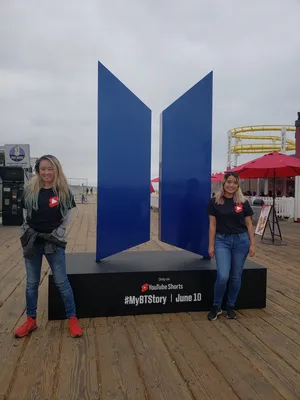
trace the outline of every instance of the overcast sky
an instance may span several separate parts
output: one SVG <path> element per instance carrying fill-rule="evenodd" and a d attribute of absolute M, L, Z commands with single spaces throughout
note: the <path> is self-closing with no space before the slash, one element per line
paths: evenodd
<path fill-rule="evenodd" d="M 152 142 L 152 178 L 158 174 L 158 117 L 160 112 L 209 72 L 214 70 L 213 171 L 221 171 L 226 168 L 227 146 L 227 130 L 243 125 L 272 124 L 293 124 L 300 109 L 300 0 L 184 0 L 64 0 L 41 1 L 33 0 L 0 0 L 0 145 L 7 143 L 30 143 L 32 156 L 39 156 L 44 153 L 52 153 L 61 159 L 68 177 L 89 179 L 90 184 L 96 183 L 96 137 L 97 111 L 96 107 L 97 61 L 101 61 L 153 111 Z M 247 159 L 241 158 L 240 163 Z"/>

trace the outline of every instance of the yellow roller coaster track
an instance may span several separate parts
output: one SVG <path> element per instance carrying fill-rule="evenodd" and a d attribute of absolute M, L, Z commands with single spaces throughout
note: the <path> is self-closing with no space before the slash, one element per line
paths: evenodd
<path fill-rule="evenodd" d="M 267 153 L 281 150 L 281 144 L 276 142 L 281 142 L 282 139 L 281 136 L 259 135 L 245 135 L 245 133 L 250 132 L 272 132 L 279 131 L 281 132 L 284 127 L 287 132 L 295 132 L 295 126 L 287 125 L 256 125 L 254 126 L 246 126 L 232 129 L 227 133 L 231 133 L 231 138 L 236 140 L 236 142 L 231 148 L 231 152 L 238 154 L 236 155 L 244 154 Z M 242 140 L 258 140 L 269 141 L 274 142 L 267 144 L 249 144 L 245 145 L 241 144 L 236 144 Z M 295 141 L 290 139 L 286 139 L 286 151 L 295 151 Z"/>
<path fill-rule="evenodd" d="M 237 166 L 237 156 L 245 154 L 254 154 L 274 152 L 281 152 L 284 145 L 285 151 L 295 151 L 295 141 L 286 137 L 286 132 L 295 132 L 296 128 L 292 125 L 256 125 L 252 126 L 244 126 L 232 129 L 228 131 L 228 153 L 227 166 L 229 169 L 232 165 L 231 157 L 234 156 L 234 166 Z M 256 135 L 255 132 L 281 132 L 280 136 L 270 135 Z M 245 144 L 238 143 L 244 140 L 259 141 L 269 142 L 267 143 Z"/>

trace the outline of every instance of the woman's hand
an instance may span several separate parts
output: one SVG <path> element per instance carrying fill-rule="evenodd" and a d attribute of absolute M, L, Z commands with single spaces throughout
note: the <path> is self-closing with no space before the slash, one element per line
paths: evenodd
<path fill-rule="evenodd" d="M 209 251 L 209 255 L 211 259 L 214 259 L 215 254 L 214 247 L 215 246 L 209 246 L 208 253 Z"/>
<path fill-rule="evenodd" d="M 249 252 L 249 256 L 252 257 L 255 255 L 255 245 L 250 245 Z"/>

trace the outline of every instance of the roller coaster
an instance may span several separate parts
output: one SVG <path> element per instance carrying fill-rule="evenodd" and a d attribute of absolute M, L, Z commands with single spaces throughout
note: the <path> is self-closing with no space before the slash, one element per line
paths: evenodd
<path fill-rule="evenodd" d="M 289 125 L 256 125 L 252 126 L 245 126 L 231 129 L 227 132 L 228 138 L 227 170 L 238 165 L 238 156 L 246 154 L 254 154 L 274 152 L 280 152 L 295 151 L 295 141 L 287 138 L 286 135 L 287 132 L 295 132 L 295 126 Z M 257 132 L 278 132 L 282 132 L 280 136 L 270 135 L 254 134 Z M 263 141 L 268 143 L 244 144 L 239 143 L 244 140 L 259 141 Z M 232 155 L 233 157 L 233 163 L 232 160 Z"/>

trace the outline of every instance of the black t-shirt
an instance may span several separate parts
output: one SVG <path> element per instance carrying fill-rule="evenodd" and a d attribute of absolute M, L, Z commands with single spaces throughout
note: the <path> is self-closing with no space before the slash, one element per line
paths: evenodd
<path fill-rule="evenodd" d="M 222 234 L 238 234 L 243 233 L 247 231 L 247 227 L 245 223 L 245 217 L 253 215 L 253 211 L 247 199 L 243 204 L 235 204 L 233 198 L 224 198 L 224 204 L 216 204 L 215 199 L 216 198 L 212 198 L 208 205 L 207 212 L 208 214 L 216 217 L 216 232 Z"/>
<path fill-rule="evenodd" d="M 47 189 L 42 188 L 39 193 L 38 202 L 38 210 L 32 210 L 31 218 L 27 217 L 27 222 L 29 226 L 37 232 L 42 233 L 50 233 L 61 225 L 63 217 L 61 211 L 59 204 L 59 200 L 57 196 L 51 188 Z M 76 207 L 75 201 L 72 195 L 72 204 L 70 209 Z M 23 208 L 25 208 L 24 201 L 23 202 Z"/>

